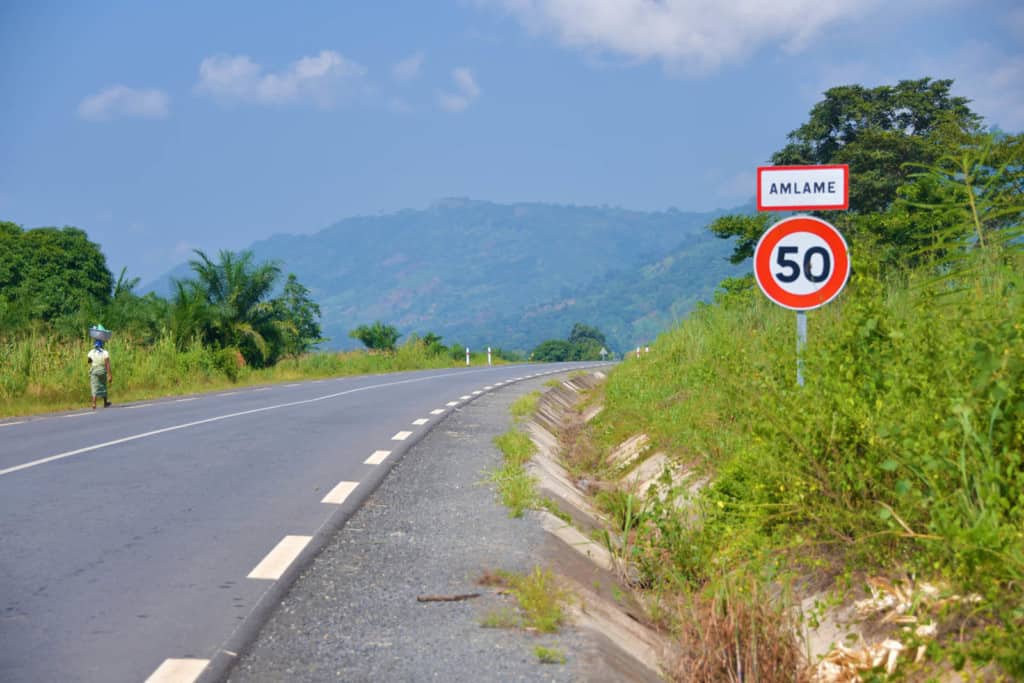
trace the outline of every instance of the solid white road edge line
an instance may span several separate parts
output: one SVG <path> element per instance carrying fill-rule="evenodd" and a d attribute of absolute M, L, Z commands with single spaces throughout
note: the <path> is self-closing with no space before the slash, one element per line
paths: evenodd
<path fill-rule="evenodd" d="M 146 679 L 145 683 L 193 683 L 209 663 L 208 659 L 165 659 L 163 663 Z"/>
<path fill-rule="evenodd" d="M 0 423 L 0 427 L 4 427 L 16 425 L 25 423 L 26 421 L 24 420 L 20 420 L 22 421 L 17 421 L 4 423 Z"/>
<path fill-rule="evenodd" d="M 280 578 L 305 547 L 312 540 L 312 536 L 298 535 L 289 535 L 284 537 L 266 557 L 248 574 L 246 578 L 264 580 L 276 580 Z"/>
<path fill-rule="evenodd" d="M 360 482 L 346 481 L 341 481 L 322 499 L 321 503 L 332 504 L 342 504 L 347 498 L 358 486 Z"/>
<path fill-rule="evenodd" d="M 232 392 L 227 392 L 215 395 L 218 397 L 224 397 L 237 395 L 242 392 L 238 391 L 230 391 Z"/>
<path fill-rule="evenodd" d="M 188 398 L 183 398 L 175 400 L 174 402 L 178 403 L 179 402 L 187 402 L 192 401 L 199 400 L 199 397 L 192 397 Z"/>
<path fill-rule="evenodd" d="M 405 441 L 408 437 L 412 435 L 412 431 L 398 431 L 395 435 L 391 437 L 391 440 L 398 441 Z"/>
<path fill-rule="evenodd" d="M 143 403 L 145 404 L 141 404 L 126 406 L 124 406 L 124 409 L 135 409 L 149 407 L 155 404 L 153 403 Z"/>
<path fill-rule="evenodd" d="M 377 465 L 383 462 L 391 453 L 391 451 L 385 450 L 376 450 L 364 462 L 364 464 Z"/>
<path fill-rule="evenodd" d="M 192 427 L 248 415 L 284 408 L 310 404 L 343 396 L 370 390 L 449 377 L 452 373 L 448 373 L 365 386 L 312 398 L 294 401 L 241 411 L 171 426 L 97 444 L 57 454 L 0 470 L 0 476 L 89 452 L 120 444 Z"/>

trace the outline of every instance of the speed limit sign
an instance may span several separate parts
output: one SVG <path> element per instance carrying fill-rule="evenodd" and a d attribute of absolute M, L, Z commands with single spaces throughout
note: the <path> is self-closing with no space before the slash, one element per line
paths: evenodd
<path fill-rule="evenodd" d="M 811 216 L 799 215 L 782 220 L 770 227 L 759 240 L 754 253 L 754 268 L 756 281 L 767 297 L 778 305 L 797 311 L 805 311 L 820 307 L 835 298 L 845 286 L 850 273 L 850 261 L 846 243 L 839 231 L 827 222 Z"/>

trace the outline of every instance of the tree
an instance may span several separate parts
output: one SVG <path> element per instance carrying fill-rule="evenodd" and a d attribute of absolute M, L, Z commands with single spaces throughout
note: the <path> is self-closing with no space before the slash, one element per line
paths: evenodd
<path fill-rule="evenodd" d="M 59 318 L 74 316 L 83 310 L 98 311 L 109 302 L 113 279 L 99 246 L 89 240 L 85 232 L 75 227 L 50 227 L 25 230 L 11 222 L 0 222 L 0 298 L 0 311 L 4 311 L 9 323 L 25 324 L 34 319 L 52 323 Z"/>
<path fill-rule="evenodd" d="M 897 85 L 868 88 L 858 85 L 839 86 L 826 90 L 824 99 L 811 108 L 809 120 L 788 135 L 789 143 L 771 157 L 774 165 L 850 164 L 850 210 L 856 212 L 874 212 L 884 210 L 895 200 L 897 188 L 909 177 L 905 163 L 932 163 L 940 151 L 930 138 L 944 123 L 951 123 L 966 131 L 977 131 L 982 119 L 968 108 L 969 99 L 950 95 L 953 80 L 902 80 Z"/>
<path fill-rule="evenodd" d="M 541 362 L 560 362 L 570 360 L 571 347 L 568 341 L 562 340 L 552 339 L 543 342 L 536 347 L 531 355 L 533 360 Z"/>
<path fill-rule="evenodd" d="M 254 264 L 252 251 L 244 251 L 237 254 L 223 249 L 219 254 L 219 261 L 213 262 L 202 250 L 194 250 L 198 257 L 188 263 L 197 276 L 195 280 L 183 283 L 177 288 L 175 307 L 188 312 L 190 319 L 202 326 L 198 333 L 204 341 L 214 346 L 238 348 L 248 364 L 259 366 L 272 364 L 281 346 L 284 326 L 278 314 L 278 305 L 268 299 L 280 275 L 280 267 L 274 262 Z M 202 312 L 191 310 L 201 300 L 207 309 Z"/>
<path fill-rule="evenodd" d="M 368 349 L 393 351 L 398 339 L 401 335 L 394 326 L 384 324 L 379 320 L 370 325 L 361 325 L 349 332 L 349 337 L 360 340 Z"/>
<path fill-rule="evenodd" d="M 768 226 L 773 217 L 766 213 L 752 215 L 725 215 L 714 220 L 709 227 L 710 232 L 723 239 L 737 237 L 733 252 L 729 258 L 730 263 L 739 264 L 752 257 L 758 241 Z"/>
<path fill-rule="evenodd" d="M 595 342 L 600 346 L 604 346 L 606 343 L 605 335 L 596 328 L 577 322 L 573 327 L 568 338 L 569 344 L 581 344 L 587 341 Z"/>
<path fill-rule="evenodd" d="M 283 344 L 285 354 L 297 356 L 310 350 L 318 344 L 327 340 L 323 338 L 319 320 L 321 313 L 319 305 L 311 298 L 309 290 L 299 282 L 294 274 L 289 274 L 281 297 L 276 300 L 278 309 L 277 314 L 285 324 Z"/>

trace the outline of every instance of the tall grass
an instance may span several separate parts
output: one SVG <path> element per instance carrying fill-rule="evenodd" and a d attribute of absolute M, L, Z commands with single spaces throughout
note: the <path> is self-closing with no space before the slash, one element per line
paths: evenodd
<path fill-rule="evenodd" d="M 646 512 L 648 556 L 639 558 L 648 583 L 693 589 L 715 584 L 722 566 L 737 576 L 777 576 L 777 571 L 828 567 L 834 571 L 903 571 L 948 581 L 961 594 L 976 593 L 983 601 L 971 609 L 969 623 L 982 626 L 979 637 L 945 645 L 959 654 L 999 660 L 1011 674 L 1024 675 L 1024 490 L 1024 262 L 1019 253 L 1001 265 L 983 264 L 952 279 L 885 283 L 864 274 L 856 276 L 839 301 L 810 313 L 804 388 L 795 384 L 795 315 L 758 299 L 701 309 L 678 328 L 658 339 L 649 355 L 626 362 L 612 374 L 606 388 L 606 409 L 594 422 L 593 433 L 608 447 L 641 430 L 659 445 L 714 475 L 713 484 L 700 493 L 701 524 L 692 524 L 673 507 L 656 503 Z"/>
<path fill-rule="evenodd" d="M 122 335 L 114 337 L 106 346 L 111 355 L 113 382 L 110 387 L 111 400 L 121 402 L 235 386 L 322 377 L 391 372 L 418 369 L 452 367 L 453 361 L 446 355 L 431 354 L 421 343 L 403 344 L 392 353 L 344 352 L 319 352 L 281 361 L 269 368 L 254 369 L 246 365 L 236 349 L 211 349 L 197 342 L 181 350 L 166 335 L 148 345 Z M 23 338 L 0 340 L 0 353 L 5 360 L 0 366 L 0 416 L 20 415 L 85 406 L 90 402 L 86 355 L 92 341 L 62 339 L 51 335 L 34 334 Z"/>

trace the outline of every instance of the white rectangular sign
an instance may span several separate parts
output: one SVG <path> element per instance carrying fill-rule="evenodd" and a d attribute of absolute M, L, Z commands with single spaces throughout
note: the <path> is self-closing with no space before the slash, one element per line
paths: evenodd
<path fill-rule="evenodd" d="M 757 167 L 757 210 L 762 211 L 833 210 L 846 210 L 849 206 L 849 170 L 847 165 L 824 165 L 820 166 L 779 166 Z"/>

